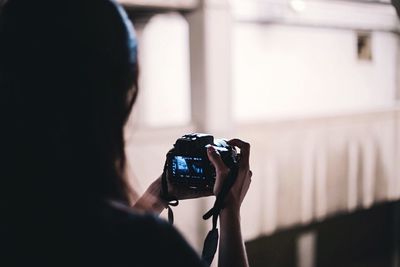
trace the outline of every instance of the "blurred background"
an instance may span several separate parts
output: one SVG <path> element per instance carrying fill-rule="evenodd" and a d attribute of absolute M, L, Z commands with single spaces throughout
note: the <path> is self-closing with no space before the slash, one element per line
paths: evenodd
<path fill-rule="evenodd" d="M 336 266 L 400 267 L 400 111 L 398 102 L 400 95 L 400 25 L 395 6 L 400 6 L 397 0 L 285 0 L 121 0 L 134 22 L 139 40 L 140 76 L 140 96 L 126 130 L 128 155 L 132 185 L 141 193 L 161 174 L 166 154 L 178 137 L 189 132 L 207 132 L 219 137 L 239 137 L 252 143 L 251 166 L 254 174 L 252 185 L 242 207 L 243 232 L 251 266 L 291 266 L 295 267 Z M 203 241 L 211 226 L 210 222 L 204 222 L 201 217 L 212 205 L 213 198 L 181 201 L 180 207 L 175 208 L 175 224 L 197 250 L 201 251 Z"/>

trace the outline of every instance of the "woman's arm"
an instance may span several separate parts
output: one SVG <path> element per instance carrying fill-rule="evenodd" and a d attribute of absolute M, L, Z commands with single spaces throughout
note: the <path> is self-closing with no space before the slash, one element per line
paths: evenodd
<path fill-rule="evenodd" d="M 241 156 L 239 166 L 238 175 L 235 182 L 225 200 L 224 207 L 220 214 L 220 225 L 221 231 L 220 235 L 219 262 L 219 267 L 247 267 L 248 265 L 247 257 L 241 232 L 240 215 L 240 207 L 250 185 L 252 173 L 249 168 L 250 145 L 249 144 L 238 139 L 234 139 L 228 142 L 231 145 L 239 147 L 241 151 Z M 216 169 L 216 183 L 214 189 L 215 196 L 221 190 L 223 182 L 228 176 L 230 170 L 228 168 L 224 163 L 216 150 L 210 147 L 207 152 L 210 160 Z"/>
<path fill-rule="evenodd" d="M 138 200 L 134 203 L 132 207 L 137 210 L 146 212 L 150 212 L 158 215 L 167 207 L 167 203 L 163 199 L 161 196 L 162 189 L 161 176 L 155 180 Z M 213 194 L 212 190 L 206 191 L 201 191 L 191 190 L 186 187 L 188 186 L 182 186 L 174 185 L 168 182 L 168 194 L 174 197 L 179 200 L 200 198 L 201 197 L 210 196 Z"/>
<path fill-rule="evenodd" d="M 219 261 L 218 266 L 230 266 L 234 267 L 236 266 L 240 267 L 244 266 L 248 266 L 248 264 L 246 252 L 242 238 L 241 229 L 240 218 L 240 214 L 236 211 L 224 209 L 220 215 L 220 227 L 221 229 L 220 234 Z"/>
<path fill-rule="evenodd" d="M 162 200 L 161 195 L 161 178 L 158 178 L 158 179 L 154 181 L 144 193 L 136 202 L 132 207 L 137 210 L 141 211 L 155 213 L 153 214 L 159 215 L 167 206 L 167 204 Z"/>
<path fill-rule="evenodd" d="M 220 214 L 220 226 L 221 230 L 220 234 L 219 263 L 219 267 L 248 267 L 247 257 L 241 232 L 240 213 L 240 206 L 248 190 L 251 180 L 252 173 L 249 168 L 250 145 L 238 139 L 234 139 L 228 142 L 231 145 L 240 148 L 241 152 L 241 158 L 239 164 L 238 176 L 235 182 L 225 200 L 224 207 Z M 144 211 L 159 214 L 167 207 L 160 196 L 161 192 L 161 178 L 153 182 L 143 195 L 133 206 L 133 208 Z M 216 196 L 221 189 L 224 181 L 227 177 L 230 170 L 224 163 L 216 150 L 211 147 L 207 151 L 210 160 L 216 169 L 216 182 L 214 188 L 214 193 Z M 173 191 L 172 193 L 180 199 L 194 198 L 204 196 L 204 193 L 197 195 L 187 191 L 171 187 Z"/>
<path fill-rule="evenodd" d="M 132 207 L 140 211 L 149 212 L 159 215 L 166 207 L 167 209 L 167 204 L 161 196 L 162 188 L 161 176 L 154 181 L 140 198 L 136 202 Z M 182 186 L 171 184 L 168 180 L 168 195 L 173 197 L 179 200 L 192 199 L 214 195 L 212 189 L 204 191 L 191 190 L 185 185 L 180 185 Z"/>

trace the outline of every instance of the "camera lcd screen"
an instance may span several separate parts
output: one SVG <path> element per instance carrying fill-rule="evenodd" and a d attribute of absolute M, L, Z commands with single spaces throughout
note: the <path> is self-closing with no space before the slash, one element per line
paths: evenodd
<path fill-rule="evenodd" d="M 179 156 L 175 156 L 172 160 L 172 167 L 173 175 L 176 177 L 182 178 L 186 178 L 205 179 L 205 175 L 204 160 L 201 158 L 195 157 Z"/>

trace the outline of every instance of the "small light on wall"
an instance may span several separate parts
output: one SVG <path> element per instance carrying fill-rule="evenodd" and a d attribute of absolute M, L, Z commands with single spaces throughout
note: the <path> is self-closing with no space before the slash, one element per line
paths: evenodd
<path fill-rule="evenodd" d="M 306 8 L 306 3 L 302 0 L 291 0 L 290 3 L 291 8 L 296 12 L 301 13 L 299 12 L 303 12 Z"/>

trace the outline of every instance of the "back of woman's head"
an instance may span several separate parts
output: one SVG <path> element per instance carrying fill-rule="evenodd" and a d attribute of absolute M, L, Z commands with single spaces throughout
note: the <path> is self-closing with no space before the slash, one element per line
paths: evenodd
<path fill-rule="evenodd" d="M 136 63 L 136 42 L 133 31 L 125 14 L 119 6 L 110 0 L 70 0 L 66 1 L 48 0 L 8 0 L 0 13 L 0 91 L 2 131 L 1 143 L 4 167 L 0 168 L 0 182 L 2 205 L 9 210 L 19 207 L 38 209 L 42 207 L 56 207 L 67 206 L 71 203 L 85 205 L 89 202 L 95 203 L 110 198 L 126 200 L 125 184 L 123 179 L 124 155 L 123 128 L 136 95 L 137 68 Z"/>

